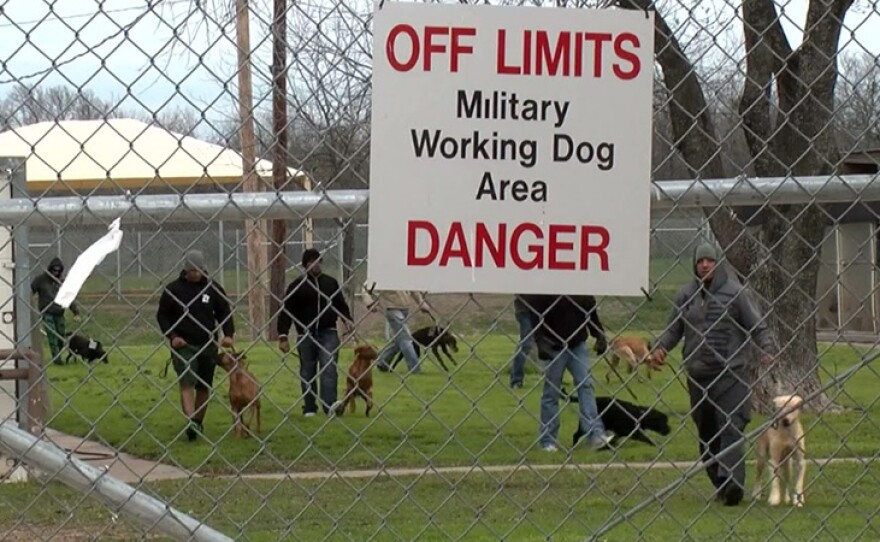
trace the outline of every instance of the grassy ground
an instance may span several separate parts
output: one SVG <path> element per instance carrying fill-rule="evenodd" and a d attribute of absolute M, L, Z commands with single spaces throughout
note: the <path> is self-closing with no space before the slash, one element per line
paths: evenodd
<path fill-rule="evenodd" d="M 198 479 L 150 484 L 148 490 L 236 539 L 255 541 L 298 540 L 466 540 L 581 541 L 645 501 L 651 504 L 601 537 L 601 541 L 664 540 L 877 540 L 880 535 L 880 526 L 876 520 L 878 465 L 865 467 L 850 465 L 810 468 L 806 508 L 771 508 L 762 502 L 749 502 L 732 510 L 707 501 L 710 488 L 702 475 L 660 502 L 651 497 L 680 477 L 673 469 L 607 471 L 600 473 L 573 470 L 492 475 L 476 473 L 466 475 L 315 481 L 266 481 L 234 479 Z M 55 483 L 44 489 L 34 484 L 0 487 L 0 502 L 16 505 L 0 507 L 0 533 L 8 540 L 34 540 L 34 532 L 47 536 L 59 531 L 81 535 L 64 540 L 134 539 L 143 528 L 124 521 L 111 522 L 108 508 Z"/>
<path fill-rule="evenodd" d="M 206 425 L 209 441 L 192 444 L 179 437 L 183 425 L 172 375 L 160 377 L 168 354 L 163 347 L 134 347 L 117 350 L 111 365 L 51 367 L 53 417 L 50 426 L 75 434 L 89 434 L 119 448 L 143 456 L 170 461 L 204 473 L 295 471 L 417 465 L 503 464 L 524 461 L 541 463 L 565 461 L 566 454 L 549 455 L 536 447 L 540 386 L 537 374 L 530 375 L 522 391 L 507 388 L 507 364 L 515 343 L 501 334 L 472 339 L 459 356 L 461 365 L 449 376 L 428 360 L 424 374 L 404 378 L 397 374 L 374 373 L 377 409 L 373 418 L 364 418 L 363 411 L 337 419 L 302 417 L 296 358 L 281 358 L 277 351 L 260 345 L 250 350 L 251 368 L 264 385 L 262 440 L 234 441 L 229 433 L 230 422 L 225 395 L 225 375 L 218 373 L 217 390 Z M 806 418 L 813 456 L 847 456 L 872 454 L 876 448 L 876 426 L 869 418 L 880 415 L 876 401 L 880 378 L 868 367 L 836 392 L 838 401 L 852 408 L 847 413 Z M 683 385 L 667 369 L 647 383 L 631 385 L 642 403 L 654 404 L 672 415 L 673 434 L 656 449 L 632 442 L 615 453 L 617 461 L 690 460 L 695 457 L 694 435 Z M 857 360 L 857 351 L 840 345 L 829 350 L 822 360 L 825 375 L 840 373 Z M 568 446 L 577 421 L 574 406 L 564 406 L 559 444 Z M 605 386 L 603 365 L 597 369 L 599 393 L 627 397 L 615 381 Z M 607 460 L 580 448 L 571 454 L 574 461 Z M 342 364 L 346 369 L 352 357 L 350 348 L 343 350 Z"/>

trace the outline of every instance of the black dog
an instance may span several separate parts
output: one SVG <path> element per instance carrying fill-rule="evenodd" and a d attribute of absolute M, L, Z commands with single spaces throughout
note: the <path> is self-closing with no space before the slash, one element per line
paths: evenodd
<path fill-rule="evenodd" d="M 439 353 L 441 349 L 453 365 L 457 365 L 456 360 L 452 356 L 449 351 L 458 353 L 457 341 L 453 335 L 447 329 L 443 329 L 437 326 L 429 326 L 421 328 L 412 333 L 412 337 L 414 341 L 414 346 L 417 356 L 421 356 L 421 347 L 430 348 L 443 370 L 448 372 L 448 369 Z M 402 351 L 391 363 L 391 369 L 392 371 L 403 357 Z"/>
<path fill-rule="evenodd" d="M 70 363 L 72 357 L 77 356 L 86 361 L 90 362 L 101 361 L 104 363 L 109 363 L 108 353 L 104 350 L 101 342 L 76 333 L 69 335 L 68 342 L 68 348 L 69 352 L 64 363 Z"/>
<path fill-rule="evenodd" d="M 596 397 L 597 407 L 606 430 L 615 433 L 611 444 L 615 445 L 620 438 L 631 438 L 655 446 L 656 445 L 645 432 L 649 430 L 665 436 L 670 433 L 668 415 L 659 410 L 608 397 Z M 584 434 L 583 429 L 579 426 L 572 438 L 572 442 L 575 446 Z"/>

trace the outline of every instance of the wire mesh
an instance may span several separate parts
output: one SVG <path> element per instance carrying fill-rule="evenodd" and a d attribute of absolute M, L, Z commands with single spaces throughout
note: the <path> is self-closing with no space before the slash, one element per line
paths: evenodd
<path fill-rule="evenodd" d="M 39 435 L 59 452 L 100 467 L 109 475 L 236 540 L 639 539 L 860 540 L 876 537 L 878 373 L 873 365 L 880 326 L 877 195 L 871 191 L 880 166 L 878 5 L 858 0 L 651 2 L 646 0 L 470 2 L 538 9 L 634 9 L 655 11 L 655 60 L 650 287 L 643 298 L 598 296 L 594 313 L 569 305 L 567 317 L 601 323 L 572 367 L 587 357 L 591 384 L 611 446 L 598 451 L 598 431 L 577 442 L 575 432 L 590 415 L 583 384 L 557 369 L 569 352 L 546 346 L 548 305 L 536 317 L 510 295 L 424 293 L 424 299 L 370 291 L 366 281 L 368 230 L 366 206 L 334 206 L 334 193 L 369 189 L 373 1 L 56 2 L 11 0 L 0 4 L 0 157 L 26 157 L 26 167 L 3 166 L 3 197 L 36 201 L 28 216 L 4 228 L 0 258 L 0 349 L 32 345 L 43 354 L 43 373 L 37 383 L 13 371 L 28 362 L 6 359 L 0 374 L 0 412 L 8 424 L 21 419 L 22 405 L 38 393 L 46 406 Z M 66 488 L 58 471 L 22 462 L 6 447 L 0 491 L 0 540 L 147 539 L 171 532 L 158 522 L 138 522 L 125 515 L 137 504 L 102 502 L 97 487 Z M 237 362 L 215 371 L 204 418 L 185 416 L 169 338 L 156 315 L 164 292 L 181 277 L 190 250 L 201 251 L 204 274 L 219 288 L 197 292 L 231 308 Z M 67 269 L 109 224 L 90 215 L 89 200 L 165 195 L 179 197 L 179 209 L 202 205 L 198 220 L 156 215 L 126 224 L 121 248 L 98 266 L 77 298 L 77 310 L 53 316 L 40 301 L 38 280 L 58 257 Z M 767 503 L 776 483 L 755 476 L 763 435 L 772 435 L 768 455 L 804 456 L 804 490 L 777 506 Z M 284 325 L 286 290 L 306 273 L 310 248 L 317 248 L 328 294 Z M 229 194 L 266 192 L 320 196 L 313 207 L 292 206 L 283 221 L 267 207 L 235 207 Z M 698 246 L 711 241 L 729 278 L 722 291 L 694 289 Z M 261 423 L 237 439 L 235 410 L 251 380 L 259 382 Z M 370 416 L 349 372 L 362 344 L 374 347 Z M 614 343 L 624 336 L 670 350 L 661 367 L 638 355 L 634 371 Z M 105 349 L 108 363 L 72 351 L 75 334 Z M 773 398 L 796 393 L 805 401 L 801 410 Z M 344 316 L 317 330 L 321 313 Z M 354 397 L 354 412 L 337 408 L 346 394 Z M 704 360 L 724 360 L 700 374 Z M 785 440 L 800 425 L 803 436 Z"/>

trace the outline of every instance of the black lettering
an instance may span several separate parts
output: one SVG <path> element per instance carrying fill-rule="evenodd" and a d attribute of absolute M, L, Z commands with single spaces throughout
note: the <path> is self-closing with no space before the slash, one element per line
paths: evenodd
<path fill-rule="evenodd" d="M 508 179 L 498 179 L 497 181 L 492 177 L 491 173 L 487 171 L 482 176 L 475 200 L 489 199 L 496 201 L 505 201 L 509 199 L 519 202 L 530 200 L 534 202 L 547 202 L 547 186 L 545 182 L 541 180 L 537 180 L 531 183 L 521 179 L 514 180 Z"/>
<path fill-rule="evenodd" d="M 481 200 L 484 196 L 488 196 L 489 199 L 496 200 L 498 199 L 495 191 L 495 188 L 491 174 L 487 171 L 483 176 L 476 196 L 476 200 Z"/>
<path fill-rule="evenodd" d="M 478 118 L 482 118 L 483 114 L 481 109 L 482 97 L 482 91 L 477 90 L 472 95 L 469 104 L 466 90 L 459 90 L 457 94 L 457 117 L 460 118 L 464 117 L 469 118 L 477 117 Z"/>

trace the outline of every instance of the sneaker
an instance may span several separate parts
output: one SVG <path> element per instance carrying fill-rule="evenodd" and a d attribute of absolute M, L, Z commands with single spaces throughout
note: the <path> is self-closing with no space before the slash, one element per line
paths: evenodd
<path fill-rule="evenodd" d="M 601 450 L 610 449 L 613 441 L 613 437 L 606 433 L 601 433 L 603 434 L 590 437 L 588 441 L 588 447 L 593 450 Z"/>
<path fill-rule="evenodd" d="M 521 382 L 511 382 L 510 385 L 511 389 L 519 389 L 523 388 L 523 383 Z"/>
<path fill-rule="evenodd" d="M 310 411 L 304 413 L 304 417 L 308 417 L 307 418 L 316 416 L 316 412 L 312 411 Z"/>
<path fill-rule="evenodd" d="M 187 440 L 191 442 L 195 441 L 202 432 L 203 431 L 201 423 L 193 420 L 191 420 L 188 425 L 186 431 Z"/>
<path fill-rule="evenodd" d="M 744 497 L 744 493 L 743 489 L 734 483 L 729 483 L 722 489 L 721 493 L 723 497 L 722 503 L 726 506 L 730 507 L 739 505 Z"/>
<path fill-rule="evenodd" d="M 542 446 L 542 450 L 546 452 L 556 452 L 558 451 L 558 447 L 554 444 L 547 444 Z"/>
<path fill-rule="evenodd" d="M 344 406 L 344 402 L 341 400 L 337 400 L 331 405 L 327 415 L 331 417 L 340 415 L 343 413 L 342 408 Z"/>

